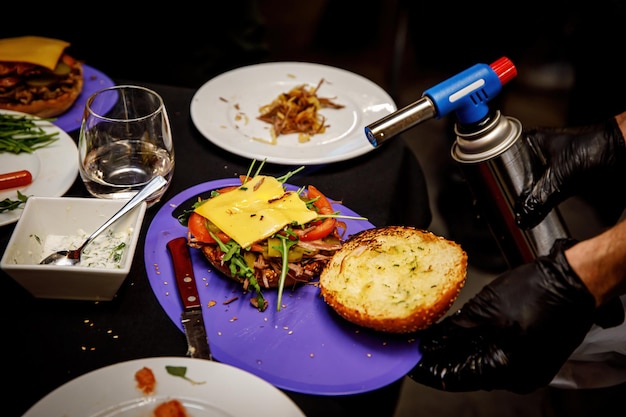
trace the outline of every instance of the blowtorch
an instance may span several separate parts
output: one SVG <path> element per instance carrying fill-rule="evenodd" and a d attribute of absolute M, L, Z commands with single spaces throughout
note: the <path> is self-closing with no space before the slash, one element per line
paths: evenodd
<path fill-rule="evenodd" d="M 503 57 L 490 64 L 477 64 L 426 90 L 420 99 L 376 121 L 365 128 L 366 139 L 375 147 L 403 132 L 427 120 L 441 118 L 453 112 L 456 116 L 455 129 L 456 137 L 451 150 L 451 157 L 460 164 L 461 169 L 499 247 L 509 266 L 513 267 L 530 261 L 538 256 L 548 254 L 556 238 L 564 238 L 570 236 L 558 208 L 553 209 L 540 224 L 524 231 L 516 225 L 513 207 L 525 188 L 531 185 L 545 163 L 544 158 L 528 145 L 523 136 L 522 125 L 518 119 L 502 115 L 499 110 L 490 109 L 487 103 L 497 96 L 503 86 L 517 76 L 517 70 L 509 58 Z"/>

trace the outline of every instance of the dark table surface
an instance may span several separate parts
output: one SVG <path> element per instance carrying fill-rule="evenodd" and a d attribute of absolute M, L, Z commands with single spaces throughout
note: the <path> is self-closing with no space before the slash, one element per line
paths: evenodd
<path fill-rule="evenodd" d="M 3 372 L 8 393 L 2 406 L 4 416 L 20 416 L 44 396 L 65 383 L 88 372 L 123 361 L 148 357 L 171 356 L 187 356 L 187 345 L 184 335 L 165 313 L 148 283 L 144 262 L 144 243 L 147 230 L 158 209 L 173 196 L 190 187 L 213 179 L 230 178 L 247 172 L 252 161 L 226 152 L 215 146 L 198 132 L 190 119 L 189 108 L 195 89 L 133 82 L 152 88 L 161 94 L 169 111 L 175 145 L 175 169 L 172 183 L 160 203 L 147 210 L 133 264 L 129 275 L 112 301 L 101 302 L 39 299 L 33 297 L 4 272 L 0 270 L 0 293 L 3 298 L 0 315 L 3 351 Z M 296 185 L 314 185 L 327 195 L 367 218 L 374 226 L 405 225 L 427 228 L 431 220 L 426 184 L 420 165 L 409 148 L 398 138 L 367 154 L 351 160 L 324 165 L 309 166 L 288 181 Z M 393 415 L 401 384 L 402 378 L 386 387 L 362 394 L 346 396 L 315 396 L 286 392 L 308 416 L 352 416 L 377 410 L 377 415 Z M 15 226 L 11 224 L 0 227 L 0 255 L 4 252 Z M 266 164 L 262 172 L 267 175 L 280 175 L 293 170 L 293 166 Z M 89 197 L 78 175 L 66 196 Z M 69 133 L 76 141 L 78 131 Z"/>

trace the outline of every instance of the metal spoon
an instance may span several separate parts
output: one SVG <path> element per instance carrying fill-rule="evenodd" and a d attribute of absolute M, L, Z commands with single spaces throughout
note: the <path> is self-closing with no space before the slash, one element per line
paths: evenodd
<path fill-rule="evenodd" d="M 79 248 L 72 250 L 61 250 L 51 254 L 41 261 L 40 264 L 46 264 L 70 266 L 79 264 L 82 252 L 86 246 L 90 244 L 98 235 L 112 225 L 116 221 L 145 200 L 151 195 L 166 184 L 165 178 L 161 176 L 156 176 L 117 212 L 108 220 L 87 238 Z"/>

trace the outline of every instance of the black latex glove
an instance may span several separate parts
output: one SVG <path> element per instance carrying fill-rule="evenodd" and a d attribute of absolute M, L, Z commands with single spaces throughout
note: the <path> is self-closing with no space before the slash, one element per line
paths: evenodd
<path fill-rule="evenodd" d="M 458 311 L 420 333 L 420 350 L 423 357 L 408 375 L 418 382 L 438 389 L 450 391 L 466 391 L 503 389 L 518 393 L 527 393 L 548 384 L 571 354 L 582 341 L 593 323 L 596 311 L 594 298 L 570 266 L 563 252 L 573 241 L 557 240 L 549 255 L 538 258 L 534 261 L 511 270 L 501 275 L 485 287 Z"/>
<path fill-rule="evenodd" d="M 602 124 L 578 128 L 554 129 L 533 129 L 525 131 L 524 135 L 530 146 L 545 157 L 547 165 L 546 171 L 523 191 L 515 209 L 517 224 L 524 229 L 536 226 L 550 210 L 569 197 L 576 195 L 587 196 L 587 200 L 592 202 L 594 208 L 600 211 L 600 216 L 612 223 L 618 219 L 626 204 L 626 147 L 624 139 L 615 119 L 613 118 Z"/>

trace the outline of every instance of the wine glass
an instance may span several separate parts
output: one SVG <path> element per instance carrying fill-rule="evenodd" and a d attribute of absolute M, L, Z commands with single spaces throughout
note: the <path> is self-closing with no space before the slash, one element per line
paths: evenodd
<path fill-rule="evenodd" d="M 80 175 L 89 193 L 97 198 L 122 199 L 130 199 L 154 177 L 160 175 L 167 179 L 167 184 L 146 201 L 149 208 L 160 200 L 170 184 L 174 168 L 174 149 L 168 115 L 161 96 L 153 90 L 141 86 L 129 85 L 118 85 L 98 91 L 88 98 L 85 106 L 78 141 Z"/>

